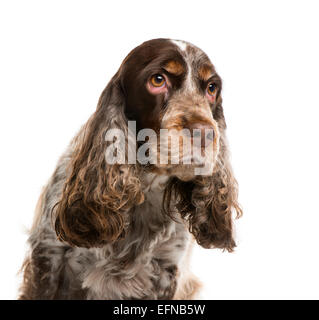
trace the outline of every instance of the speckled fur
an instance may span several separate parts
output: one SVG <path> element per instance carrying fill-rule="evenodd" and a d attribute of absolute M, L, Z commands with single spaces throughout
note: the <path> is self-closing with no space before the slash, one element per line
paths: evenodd
<path fill-rule="evenodd" d="M 22 288 L 20 299 L 166 299 L 173 298 L 177 283 L 177 268 L 181 274 L 184 267 L 181 263 L 185 254 L 189 242 L 192 241 L 189 233 L 183 221 L 175 222 L 161 212 L 161 204 L 163 193 L 163 184 L 167 178 L 150 174 L 143 182 L 146 200 L 142 205 L 135 209 L 134 220 L 134 226 L 122 243 L 115 245 L 107 245 L 102 248 L 85 248 L 71 247 L 57 240 L 52 224 L 51 213 L 53 207 L 60 195 L 65 178 L 65 171 L 69 158 L 67 152 L 61 159 L 55 172 L 40 198 L 42 202 L 38 204 L 35 225 L 33 226 L 29 242 L 31 249 L 24 266 L 27 279 Z"/>
<path fill-rule="evenodd" d="M 185 42 L 157 39 L 145 43 L 131 52 L 102 94 L 96 112 L 73 140 L 59 161 L 56 169 L 39 198 L 29 240 L 30 249 L 23 265 L 24 280 L 20 290 L 19 299 L 195 299 L 201 285 L 188 268 L 192 244 L 195 240 L 206 249 L 216 247 L 231 251 L 235 245 L 232 235 L 231 213 L 234 208 L 240 216 L 241 210 L 237 202 L 237 184 L 229 164 L 225 131 L 226 127 L 219 95 L 212 106 L 203 98 L 196 77 L 198 66 L 209 59 L 201 50 Z M 164 166 L 139 168 L 122 165 L 113 169 L 105 165 L 103 140 L 105 131 L 110 128 L 126 128 L 127 117 L 136 117 L 139 128 L 148 125 L 155 130 L 164 125 L 175 127 L 181 117 L 186 124 L 196 120 L 196 116 L 211 124 L 215 129 L 214 153 L 211 164 L 215 171 L 208 177 L 193 177 L 189 168 L 182 165 L 173 168 Z M 187 71 L 175 85 L 178 89 L 169 97 L 170 102 L 150 97 L 147 93 L 134 94 L 134 89 L 145 87 L 131 82 L 132 71 L 147 58 L 150 65 L 160 60 L 156 55 L 176 54 L 181 64 L 182 56 Z M 109 234 L 102 228 L 95 232 L 94 226 L 108 226 L 108 219 L 112 220 Z M 161 103 L 167 106 L 166 113 L 149 111 L 161 108 Z M 138 109 L 144 100 L 148 101 L 143 112 Z M 127 89 L 125 97 L 121 89 L 122 84 Z M 83 201 L 74 209 L 75 201 Z"/>

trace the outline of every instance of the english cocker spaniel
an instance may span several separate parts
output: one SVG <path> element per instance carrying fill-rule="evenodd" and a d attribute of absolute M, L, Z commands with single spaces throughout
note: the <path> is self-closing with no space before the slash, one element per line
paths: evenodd
<path fill-rule="evenodd" d="M 187 42 L 165 39 L 156 39 L 145 42 L 130 52 L 99 98 L 97 109 L 73 140 L 59 161 L 56 169 L 41 195 L 36 208 L 36 214 L 29 239 L 30 249 L 23 266 L 24 279 L 20 292 L 20 299 L 190 299 L 196 297 L 200 284 L 188 269 L 188 262 L 193 241 L 205 248 L 219 248 L 232 251 L 234 247 L 232 212 L 240 216 L 242 212 L 237 200 L 238 187 L 229 162 L 221 94 L 222 82 L 206 54 L 195 46 Z"/>

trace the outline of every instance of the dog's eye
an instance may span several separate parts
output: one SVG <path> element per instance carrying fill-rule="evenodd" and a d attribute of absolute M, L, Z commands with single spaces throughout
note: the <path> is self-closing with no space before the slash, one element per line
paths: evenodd
<path fill-rule="evenodd" d="M 208 94 L 212 96 L 216 94 L 217 88 L 217 86 L 213 83 L 209 83 L 207 87 L 207 90 Z"/>
<path fill-rule="evenodd" d="M 152 76 L 150 80 L 151 84 L 155 87 L 162 87 L 165 83 L 166 82 L 164 76 L 160 74 L 156 74 Z"/>

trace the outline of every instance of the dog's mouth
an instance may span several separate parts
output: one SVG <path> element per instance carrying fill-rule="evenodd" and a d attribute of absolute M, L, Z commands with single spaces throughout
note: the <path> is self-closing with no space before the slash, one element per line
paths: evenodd
<path fill-rule="evenodd" d="M 168 130 L 157 140 L 157 143 L 153 143 L 150 149 L 155 167 L 170 175 L 176 175 L 182 180 L 187 180 L 197 175 L 211 175 L 216 161 L 219 148 L 219 134 L 213 130 L 203 133 L 205 134 L 204 138 L 199 134 L 194 134 L 191 132 L 186 132 L 186 134 L 181 130 Z"/>
<path fill-rule="evenodd" d="M 200 157 L 197 155 L 187 155 L 181 159 L 181 164 L 185 166 L 198 167 L 203 167 L 205 164 L 205 158 L 201 157 Z"/>
<path fill-rule="evenodd" d="M 166 174 L 189 178 L 198 175 L 211 175 L 217 156 L 219 149 L 219 136 L 217 124 L 213 120 L 209 123 L 197 123 L 193 124 L 194 130 L 189 129 L 191 125 L 187 128 L 180 129 L 175 126 L 167 129 L 161 129 L 157 132 L 151 129 L 142 129 L 137 134 L 129 134 L 135 130 L 128 130 L 129 133 L 126 139 L 124 134 L 119 135 L 119 133 L 111 131 L 107 133 L 106 140 L 109 143 L 106 152 L 106 160 L 108 164 L 121 163 L 126 163 L 133 164 L 138 163 L 144 166 L 149 167 L 158 168 Z"/>
<path fill-rule="evenodd" d="M 158 171 L 164 174 L 171 176 L 175 176 L 183 181 L 188 181 L 194 179 L 198 175 L 202 175 L 207 176 L 212 175 L 217 156 L 214 153 L 212 146 L 210 149 L 203 152 L 203 150 L 197 150 L 197 153 L 189 154 L 179 157 L 178 156 L 168 157 L 168 162 L 164 163 L 158 162 L 154 166 Z"/>

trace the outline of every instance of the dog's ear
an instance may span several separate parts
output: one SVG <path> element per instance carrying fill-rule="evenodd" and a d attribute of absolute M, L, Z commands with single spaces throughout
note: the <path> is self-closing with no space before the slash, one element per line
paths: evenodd
<path fill-rule="evenodd" d="M 236 245 L 233 236 L 233 226 L 232 213 L 235 212 L 238 219 L 242 214 L 242 209 L 238 202 L 238 184 L 234 176 L 229 157 L 228 145 L 226 135 L 226 124 L 222 104 L 222 97 L 219 90 L 213 110 L 213 118 L 217 121 L 220 135 L 219 142 L 219 151 L 212 177 L 207 177 L 201 176 L 193 181 L 192 198 L 193 211 L 189 218 L 191 232 L 193 233 L 198 243 L 205 248 L 215 247 L 232 251 Z"/>
<path fill-rule="evenodd" d="M 233 173 L 229 160 L 227 147 L 223 137 L 220 140 L 220 150 L 212 177 L 199 177 L 193 182 L 192 203 L 195 209 L 189 219 L 191 232 L 193 233 L 198 243 L 205 248 L 209 248 L 213 247 L 225 249 L 231 252 L 236 245 L 233 236 L 233 226 L 232 213 L 235 212 L 237 217 L 242 216 L 242 210 L 238 202 L 238 185 Z"/>
<path fill-rule="evenodd" d="M 220 142 L 220 153 L 212 176 L 197 176 L 194 180 L 185 182 L 175 178 L 170 180 L 165 190 L 164 197 L 164 211 L 172 215 L 171 205 L 175 206 L 183 219 L 188 220 L 189 230 L 194 236 L 199 245 L 205 248 L 220 248 L 232 251 L 235 246 L 235 242 L 233 236 L 232 212 L 233 210 L 237 213 L 237 217 L 241 216 L 242 211 L 237 199 L 238 193 L 238 189 L 237 182 L 233 174 L 224 145 Z"/>
<path fill-rule="evenodd" d="M 238 185 L 233 173 L 229 159 L 229 155 L 227 141 L 225 133 L 226 125 L 222 105 L 222 99 L 220 95 L 216 98 L 216 103 L 213 109 L 213 117 L 217 121 L 219 129 L 219 151 L 212 176 L 198 176 L 191 181 L 184 182 L 176 178 L 170 180 L 165 190 L 164 197 L 164 211 L 171 215 L 172 211 L 171 205 L 175 206 L 183 218 L 189 222 L 189 230 L 193 234 L 199 245 L 205 248 L 220 248 L 232 251 L 235 246 L 233 234 L 232 211 L 236 212 L 238 218 L 242 215 L 242 210 L 238 202 Z"/>
<path fill-rule="evenodd" d="M 127 140 L 127 120 L 124 114 L 124 106 L 125 102 L 124 95 L 121 89 L 118 72 L 110 82 L 101 95 L 96 111 L 91 117 L 71 144 L 72 152 L 71 158 L 67 172 L 67 177 L 60 200 L 54 208 L 55 228 L 58 237 L 61 241 L 65 241 L 72 245 L 83 247 L 98 247 L 124 236 L 128 210 L 144 201 L 144 197 L 138 175 L 138 165 L 120 164 L 108 164 L 106 160 L 106 150 L 108 146 L 105 136 L 109 129 L 121 129 Z"/>

